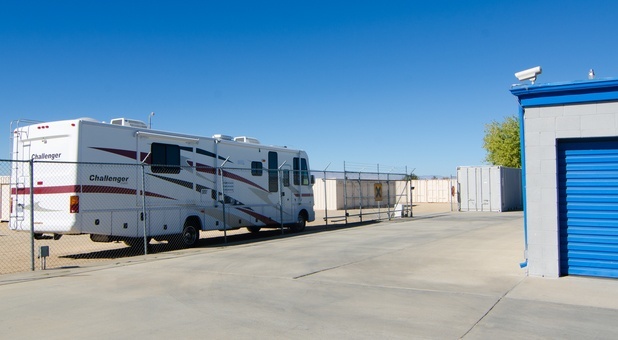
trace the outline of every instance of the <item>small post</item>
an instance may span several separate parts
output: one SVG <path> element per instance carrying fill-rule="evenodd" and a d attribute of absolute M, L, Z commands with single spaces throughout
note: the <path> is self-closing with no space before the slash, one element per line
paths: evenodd
<path fill-rule="evenodd" d="M 41 260 L 41 270 L 45 270 L 46 268 L 46 259 L 49 255 L 49 246 L 40 246 L 39 253 L 39 257 Z"/>

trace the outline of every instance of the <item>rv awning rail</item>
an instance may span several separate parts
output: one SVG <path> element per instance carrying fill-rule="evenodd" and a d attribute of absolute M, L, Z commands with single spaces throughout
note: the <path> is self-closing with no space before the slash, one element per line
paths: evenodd
<path fill-rule="evenodd" d="M 146 137 L 146 138 L 150 137 L 159 139 L 163 139 L 175 141 L 179 141 L 189 143 L 197 143 L 199 142 L 199 138 L 186 137 L 180 136 L 169 135 L 144 131 L 138 131 L 135 133 L 136 137 Z"/>

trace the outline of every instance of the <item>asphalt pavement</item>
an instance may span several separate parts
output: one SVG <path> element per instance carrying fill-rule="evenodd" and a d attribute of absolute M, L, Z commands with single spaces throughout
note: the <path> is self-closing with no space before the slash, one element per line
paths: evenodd
<path fill-rule="evenodd" d="M 112 261 L 87 267 L 63 268 L 0 276 L 0 339 L 137 339 L 144 338 L 205 339 L 580 339 L 616 339 L 618 334 L 615 324 L 618 319 L 618 280 L 578 277 L 547 278 L 529 277 L 518 264 L 524 260 L 522 213 L 452 213 L 434 214 L 394 221 L 332 228 L 308 227 L 306 232 L 293 235 L 277 235 L 224 245 L 205 244 L 200 247 Z"/>

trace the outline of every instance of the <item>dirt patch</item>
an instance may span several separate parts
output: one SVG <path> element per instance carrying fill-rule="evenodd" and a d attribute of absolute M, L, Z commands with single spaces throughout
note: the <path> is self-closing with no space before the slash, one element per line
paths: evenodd
<path fill-rule="evenodd" d="M 122 242 L 101 243 L 91 242 L 89 235 L 66 235 L 57 240 L 51 238 L 31 241 L 30 233 L 10 230 L 7 222 L 1 222 L 0 227 L 0 275 L 32 270 L 33 265 L 35 270 L 40 270 L 44 261 L 46 269 L 53 269 L 85 266 L 117 259 L 143 255 L 144 251 L 142 247 L 129 247 Z M 396 215 L 393 210 L 384 209 L 364 209 L 362 219 L 359 215 L 361 210 L 352 210 L 348 211 L 347 223 L 365 222 L 378 219 L 385 220 Z M 328 225 L 341 225 L 346 223 L 345 211 L 316 211 L 316 221 L 308 223 L 308 227 L 327 227 L 323 217 L 328 214 Z M 413 216 L 417 217 L 440 213 L 445 213 L 451 211 L 451 205 L 447 203 L 422 203 L 416 204 L 412 207 Z M 224 233 L 217 231 L 201 231 L 200 246 L 220 246 L 225 244 Z M 227 232 L 228 241 L 235 241 L 234 236 L 240 240 L 251 239 L 267 238 L 278 234 L 276 230 L 271 232 L 260 232 L 260 235 L 250 236 L 245 228 Z M 177 250 L 165 241 L 158 242 L 152 239 L 148 252 L 154 253 Z M 38 257 L 42 246 L 49 247 L 49 256 L 44 260 Z M 34 264 L 31 255 L 34 251 Z"/>

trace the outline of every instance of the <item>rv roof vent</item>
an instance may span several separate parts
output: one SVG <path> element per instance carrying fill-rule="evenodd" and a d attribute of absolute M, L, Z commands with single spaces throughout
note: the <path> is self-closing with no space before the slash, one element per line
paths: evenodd
<path fill-rule="evenodd" d="M 110 121 L 110 124 L 117 125 L 127 126 L 139 128 L 147 128 L 147 126 L 144 122 L 136 120 L 123 118 L 115 118 Z"/>
<path fill-rule="evenodd" d="M 259 140 L 255 138 L 244 136 L 234 137 L 234 141 L 246 143 L 256 144 L 260 144 Z"/>
<path fill-rule="evenodd" d="M 233 137 L 228 135 L 218 134 L 216 134 L 211 137 L 218 140 L 225 140 L 232 141 L 233 139 Z"/>

